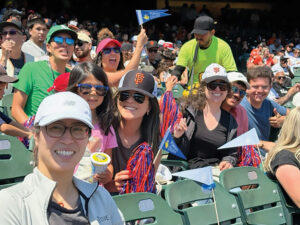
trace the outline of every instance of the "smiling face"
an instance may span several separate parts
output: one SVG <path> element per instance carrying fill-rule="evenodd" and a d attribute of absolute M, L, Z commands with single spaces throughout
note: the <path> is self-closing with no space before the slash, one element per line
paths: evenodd
<path fill-rule="evenodd" d="M 88 103 L 92 112 L 95 111 L 98 106 L 101 105 L 104 99 L 104 96 L 100 96 L 96 94 L 96 90 L 93 86 L 89 94 L 84 94 L 80 92 L 79 87 L 77 91 L 78 95 L 85 99 Z M 96 79 L 94 75 L 90 74 L 87 78 L 80 82 L 80 83 L 85 84 L 98 85 L 102 85 L 104 84 L 100 81 Z"/>
<path fill-rule="evenodd" d="M 226 97 L 228 92 L 228 89 L 224 90 L 225 91 L 220 90 L 220 87 L 218 86 L 213 90 L 209 88 L 206 85 L 205 89 L 205 93 L 206 97 L 208 103 L 217 104 L 221 106 L 222 103 Z M 228 86 L 228 84 L 222 80 L 216 80 L 209 83 L 217 83 L 226 84 L 227 88 Z"/>
<path fill-rule="evenodd" d="M 116 53 L 112 50 L 111 49 L 110 53 L 106 54 L 102 52 L 102 67 L 105 72 L 113 72 L 117 71 L 118 66 L 120 61 L 120 53 Z M 114 43 L 110 43 L 103 49 L 108 48 L 120 48 Z"/>
<path fill-rule="evenodd" d="M 57 60 L 61 60 L 67 62 L 71 59 L 74 49 L 74 45 L 68 45 L 65 40 L 64 40 L 62 44 L 57 43 L 53 41 L 53 37 L 52 40 L 47 45 L 47 51 L 51 54 L 50 57 L 52 57 Z M 65 33 L 59 33 L 54 36 L 58 36 L 64 38 L 71 38 L 71 36 L 69 34 Z"/>
<path fill-rule="evenodd" d="M 37 167 L 43 174 L 49 177 L 56 173 L 68 173 L 73 174 L 75 167 L 81 159 L 83 155 L 88 142 L 89 137 L 82 139 L 76 139 L 71 136 L 69 127 L 65 132 L 62 137 L 56 138 L 50 137 L 47 132 L 45 127 L 40 127 L 40 131 L 35 133 L 34 136 L 35 144 L 38 150 L 37 157 L 38 163 Z M 76 125 L 87 127 L 86 125 L 81 122 L 77 120 L 71 119 L 64 119 L 52 123 L 47 126 L 59 124 L 68 127 Z"/>
<path fill-rule="evenodd" d="M 271 88 L 271 84 L 270 83 L 269 78 L 263 77 L 260 77 L 252 79 L 249 81 L 250 87 L 251 88 L 247 90 L 247 98 L 251 105 L 256 108 L 260 108 L 262 103 L 264 100 L 268 95 Z"/>
<path fill-rule="evenodd" d="M 143 103 L 141 104 L 136 101 L 132 95 L 137 92 L 135 91 L 127 91 L 125 92 L 129 92 L 130 96 L 129 98 L 123 101 L 120 101 L 120 98 L 118 98 L 117 105 L 119 112 L 123 120 L 142 120 L 145 114 L 150 111 L 150 107 L 149 98 L 148 96 L 145 96 L 145 99 Z"/>
<path fill-rule="evenodd" d="M 233 91 L 231 91 L 230 95 L 226 98 L 225 103 L 226 104 L 231 108 L 237 106 L 242 100 L 244 96 L 245 95 L 241 95 L 241 91 L 246 93 L 246 87 L 237 83 L 238 82 L 232 82 L 231 85 L 233 90 L 235 90 L 235 92 Z"/>

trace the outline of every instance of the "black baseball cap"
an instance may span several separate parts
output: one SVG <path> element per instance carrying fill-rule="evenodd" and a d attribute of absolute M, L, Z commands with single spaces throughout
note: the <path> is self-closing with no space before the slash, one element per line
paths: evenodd
<path fill-rule="evenodd" d="M 16 28 L 22 32 L 23 32 L 23 29 L 21 21 L 15 20 L 11 20 L 13 21 L 5 21 L 0 23 L 0 30 L 1 32 L 3 28 L 8 26 L 12 26 Z"/>
<path fill-rule="evenodd" d="M 205 34 L 209 31 L 213 30 L 214 28 L 214 21 L 211 17 L 207 16 L 201 16 L 196 19 L 194 24 L 194 28 L 191 33 L 201 34 L 201 35 Z"/>
<path fill-rule="evenodd" d="M 152 74 L 142 70 L 132 70 L 128 72 L 122 77 L 122 78 L 119 83 L 118 90 L 121 91 L 126 91 L 133 90 L 139 92 L 152 98 L 156 97 L 157 93 L 157 87 L 156 83 Z"/>
<path fill-rule="evenodd" d="M 147 49 L 154 48 L 158 48 L 159 47 L 157 41 L 153 40 L 151 40 L 147 42 L 146 47 Z"/>

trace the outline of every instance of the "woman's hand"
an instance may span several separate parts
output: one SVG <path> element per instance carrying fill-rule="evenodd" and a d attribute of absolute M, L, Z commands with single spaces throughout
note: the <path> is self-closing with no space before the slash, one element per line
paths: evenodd
<path fill-rule="evenodd" d="M 146 30 L 142 28 L 138 36 L 137 37 L 137 43 L 136 48 L 143 48 L 146 44 L 148 40 L 147 33 L 146 35 Z"/>
<path fill-rule="evenodd" d="M 219 167 L 220 171 L 231 168 L 233 167 L 231 163 L 227 161 L 221 161 L 219 165 Z"/>
<path fill-rule="evenodd" d="M 100 173 L 98 173 L 94 174 L 93 178 L 97 181 L 102 184 L 105 184 L 112 180 L 112 174 L 107 168 L 104 172 Z"/>
<path fill-rule="evenodd" d="M 180 138 L 187 129 L 186 118 L 181 118 L 180 122 L 179 123 L 175 125 L 174 132 L 174 137 L 176 138 Z"/>
<path fill-rule="evenodd" d="M 119 192 L 121 191 L 124 185 L 125 180 L 126 180 L 130 179 L 129 172 L 128 170 L 123 170 L 117 173 L 116 174 L 114 179 L 114 183 L 116 188 Z"/>
<path fill-rule="evenodd" d="M 171 76 L 169 77 L 168 77 L 165 86 L 166 84 L 166 91 L 172 91 L 172 90 L 176 84 L 177 82 L 177 77 Z"/>

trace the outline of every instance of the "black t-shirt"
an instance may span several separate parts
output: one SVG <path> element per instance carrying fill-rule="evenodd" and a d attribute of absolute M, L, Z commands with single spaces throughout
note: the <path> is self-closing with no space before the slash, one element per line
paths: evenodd
<path fill-rule="evenodd" d="M 300 169 L 300 163 L 295 156 L 295 154 L 287 150 L 281 150 L 283 151 L 278 152 L 274 158 L 271 163 L 271 167 L 275 175 L 279 166 L 284 165 L 291 165 L 296 167 Z M 286 200 L 288 204 L 296 207 L 295 205 L 283 188 L 284 194 Z M 293 219 L 294 221 L 294 225 L 296 225 L 300 224 L 300 214 L 296 214 L 298 215 L 294 215 Z M 273 174 L 269 173 L 268 174 L 271 179 L 276 179 L 276 178 Z"/>
<path fill-rule="evenodd" d="M 10 59 L 14 67 L 14 75 L 17 76 L 18 76 L 19 72 L 24 65 L 25 63 L 25 58 L 23 53 L 22 53 L 20 58 L 18 59 Z"/>
<path fill-rule="evenodd" d="M 280 97 L 282 97 L 286 95 L 288 91 L 288 88 L 284 87 L 286 86 L 281 86 L 279 83 L 275 82 L 274 81 L 273 86 L 274 90 L 277 92 Z"/>
<path fill-rule="evenodd" d="M 87 218 L 85 217 L 83 208 L 81 203 L 80 198 L 78 198 L 77 207 L 74 209 L 70 210 L 63 207 L 56 203 L 57 202 L 50 201 L 47 212 L 48 216 L 49 225 L 88 225 L 90 224 Z"/>
<path fill-rule="evenodd" d="M 212 130 L 208 130 L 204 121 L 203 111 L 198 111 L 195 117 L 195 122 L 196 124 L 194 133 L 191 140 L 190 146 L 190 150 L 188 156 L 187 155 L 188 160 L 198 157 L 204 159 L 210 159 L 215 163 L 219 163 L 222 159 L 226 150 L 217 150 L 217 148 L 221 146 L 227 142 L 228 129 L 230 120 L 230 114 L 222 109 L 221 114 L 219 122 L 216 128 Z"/>

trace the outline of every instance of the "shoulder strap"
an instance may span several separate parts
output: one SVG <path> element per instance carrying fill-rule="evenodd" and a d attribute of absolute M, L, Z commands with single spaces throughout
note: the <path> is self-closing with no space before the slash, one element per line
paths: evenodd
<path fill-rule="evenodd" d="M 196 63 L 199 47 L 199 43 L 197 43 L 196 46 L 194 53 L 193 62 L 192 67 L 188 76 L 189 80 L 188 81 L 189 86 L 191 86 L 190 91 L 190 92 L 192 91 L 194 76 L 194 71 L 195 61 Z"/>

